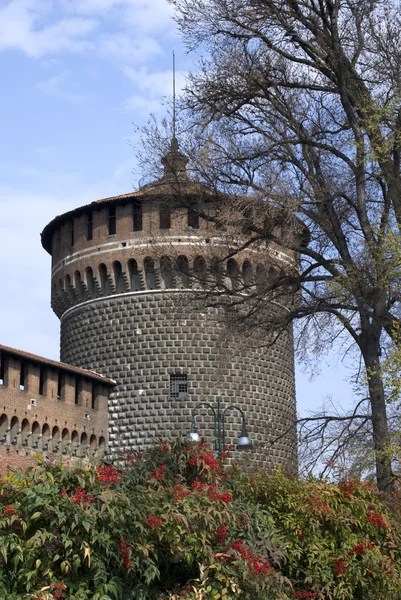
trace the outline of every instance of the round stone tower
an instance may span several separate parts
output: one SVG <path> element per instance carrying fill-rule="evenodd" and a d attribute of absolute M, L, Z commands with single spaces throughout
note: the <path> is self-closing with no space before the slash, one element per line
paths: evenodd
<path fill-rule="evenodd" d="M 255 446 L 247 455 L 266 468 L 296 468 L 296 418 L 292 332 L 281 335 L 272 347 L 261 350 L 250 348 L 226 332 L 219 317 L 220 308 L 193 307 L 192 301 L 200 291 L 211 269 L 226 252 L 220 223 L 215 224 L 199 215 L 223 214 L 224 210 L 221 200 L 209 190 L 188 180 L 185 169 L 187 159 L 179 152 L 177 141 L 173 138 L 170 151 L 163 160 L 164 176 L 157 182 L 135 192 L 100 200 L 58 216 L 47 225 L 42 233 L 42 244 L 52 257 L 51 304 L 61 323 L 61 361 L 75 366 L 96 371 L 118 382 L 109 400 L 109 451 L 136 451 L 158 439 L 188 434 L 191 423 L 191 411 L 199 401 L 215 404 L 220 396 L 223 405 L 234 404 L 244 411 L 250 436 Z M 263 251 L 244 251 L 225 263 L 223 272 L 217 265 L 216 277 L 223 277 L 228 285 L 236 285 L 241 279 L 249 281 L 264 274 L 268 277 L 273 253 L 275 265 L 285 270 L 294 269 L 296 259 L 288 250 L 265 246 Z M 241 431 L 240 415 L 235 411 L 228 411 L 226 424 L 228 444 L 235 443 Z M 199 422 L 199 435 L 212 436 L 210 418 L 203 415 L 204 422 Z M 281 439 L 271 447 L 271 441 L 281 435 Z"/>

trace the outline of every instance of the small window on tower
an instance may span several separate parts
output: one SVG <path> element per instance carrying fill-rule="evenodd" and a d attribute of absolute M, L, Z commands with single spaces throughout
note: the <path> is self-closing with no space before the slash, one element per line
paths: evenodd
<path fill-rule="evenodd" d="M 75 240 L 74 222 L 72 219 L 70 227 L 71 239 L 71 246 L 74 246 Z"/>
<path fill-rule="evenodd" d="M 24 391 L 26 387 L 26 366 L 24 362 L 22 361 L 21 360 L 20 369 L 20 382 L 19 389 L 22 391 Z"/>
<path fill-rule="evenodd" d="M 194 210 L 189 208 L 188 213 L 188 228 L 193 229 L 199 229 L 199 214 Z"/>
<path fill-rule="evenodd" d="M 187 374 L 171 374 L 170 377 L 170 397 L 175 399 L 186 398 L 188 389 Z"/>
<path fill-rule="evenodd" d="M 2 353 L 0 353 L 0 385 L 4 385 L 5 373 L 5 361 L 4 354 Z"/>
<path fill-rule="evenodd" d="M 133 231 L 142 231 L 143 227 L 143 217 L 142 204 L 140 201 L 136 200 L 133 203 Z"/>
<path fill-rule="evenodd" d="M 109 235 L 115 235 L 116 233 L 116 207 L 112 205 L 109 209 L 108 230 Z"/>
<path fill-rule="evenodd" d="M 171 215 L 170 206 L 166 205 L 167 204 L 163 204 L 160 206 L 159 213 L 160 225 L 160 229 L 164 230 L 172 228 L 171 227 Z"/>
<path fill-rule="evenodd" d="M 89 241 L 93 239 L 93 213 L 91 212 L 89 212 L 87 216 L 87 241 Z"/>
<path fill-rule="evenodd" d="M 46 381 L 47 375 L 45 367 L 44 368 L 41 364 L 39 374 L 39 395 L 44 395 L 44 389 Z"/>

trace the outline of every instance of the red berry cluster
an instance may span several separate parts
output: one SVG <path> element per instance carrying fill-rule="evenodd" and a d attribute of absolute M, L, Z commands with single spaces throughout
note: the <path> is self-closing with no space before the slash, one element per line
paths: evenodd
<path fill-rule="evenodd" d="M 149 515 L 149 516 L 147 519 L 146 524 L 149 528 L 153 529 L 157 529 L 161 527 L 163 523 L 161 519 L 158 517 L 153 515 Z"/>
<path fill-rule="evenodd" d="M 108 465 L 102 464 L 97 467 L 96 479 L 104 483 L 111 485 L 116 485 L 120 478 L 124 476 L 124 473 L 119 472 L 115 467 Z"/>
<path fill-rule="evenodd" d="M 167 440 L 163 440 L 161 443 L 160 445 L 159 443 L 158 449 L 163 452 L 169 452 L 170 448 L 169 446 L 169 442 Z"/>
<path fill-rule="evenodd" d="M 339 482 L 338 486 L 342 493 L 344 497 L 348 499 L 352 494 L 355 491 L 356 487 L 355 483 L 349 480 L 344 479 Z"/>
<path fill-rule="evenodd" d="M 298 598 L 303 600 L 310 599 L 317 599 L 317 594 L 311 591 L 306 590 L 303 590 L 296 592 L 294 595 L 295 598 Z"/>
<path fill-rule="evenodd" d="M 215 457 L 211 451 L 209 445 L 205 443 L 199 443 L 197 447 L 195 456 L 191 457 L 188 462 L 189 466 L 193 467 L 197 466 L 201 468 L 201 469 L 206 468 L 210 471 L 214 473 L 221 473 L 221 466 L 219 460 L 215 458 Z M 191 452 L 193 450 L 192 446 L 186 449 Z"/>
<path fill-rule="evenodd" d="M 386 530 L 388 529 L 388 526 L 383 517 L 380 513 L 377 513 L 373 511 L 368 511 L 367 516 L 368 521 L 374 525 L 378 527 L 380 527 Z"/>
<path fill-rule="evenodd" d="M 89 494 L 83 489 L 79 487 L 75 488 L 75 493 L 71 496 L 71 500 L 72 504 L 80 504 L 84 507 L 86 508 L 93 502 L 94 498 L 95 497 Z M 66 495 L 63 492 L 65 492 L 65 490 L 62 491 L 62 495 Z"/>
<path fill-rule="evenodd" d="M 130 552 L 132 549 L 132 547 L 127 545 L 127 543 L 124 538 L 120 537 L 120 551 L 123 558 L 124 564 L 125 569 L 128 570 L 131 564 L 131 561 L 129 557 Z"/>
<path fill-rule="evenodd" d="M 215 534 L 216 541 L 218 544 L 222 544 L 226 541 L 227 537 L 227 527 L 225 526 L 220 526 L 216 529 Z"/>
<path fill-rule="evenodd" d="M 228 502 L 232 500 L 232 495 L 228 492 L 218 492 L 218 484 L 213 484 L 209 485 L 206 483 L 201 483 L 197 477 L 191 486 L 194 491 L 199 493 L 206 492 L 211 501 L 216 502 L 221 501 L 227 504 Z"/>
<path fill-rule="evenodd" d="M 21 515 L 20 511 L 17 511 L 14 506 L 9 505 L 4 508 L 3 513 L 4 516 L 9 518 L 15 515 Z"/>
<path fill-rule="evenodd" d="M 191 491 L 183 486 L 182 484 L 178 484 L 174 486 L 172 493 L 174 500 L 177 501 L 182 499 L 191 494 Z"/>
<path fill-rule="evenodd" d="M 274 572 L 274 568 L 270 566 L 269 561 L 263 559 L 253 554 L 251 550 L 247 547 L 243 540 L 237 540 L 231 544 L 232 549 L 240 555 L 246 562 L 251 572 L 256 575 L 264 575 L 266 576 Z"/>
<path fill-rule="evenodd" d="M 363 541 L 357 544 L 349 551 L 349 555 L 355 554 L 358 555 L 365 553 L 367 549 L 374 549 L 374 548 L 373 544 L 368 540 Z"/>
<path fill-rule="evenodd" d="M 346 567 L 345 562 L 343 559 L 333 559 L 333 563 L 335 567 L 335 571 L 338 575 L 342 574 L 346 571 Z"/>
<path fill-rule="evenodd" d="M 323 512 L 327 514 L 327 515 L 330 514 L 330 508 L 327 503 L 320 499 L 316 496 L 314 495 L 309 496 L 311 497 L 306 498 L 306 502 L 310 504 L 314 509 L 314 512 L 318 513 Z"/>
<path fill-rule="evenodd" d="M 66 589 L 66 585 L 63 582 L 54 584 L 53 589 L 53 595 L 56 600 L 66 598 L 64 591 Z"/>
<path fill-rule="evenodd" d="M 166 464 L 161 466 L 154 469 L 151 475 L 151 478 L 155 480 L 160 481 L 163 479 L 166 468 Z"/>

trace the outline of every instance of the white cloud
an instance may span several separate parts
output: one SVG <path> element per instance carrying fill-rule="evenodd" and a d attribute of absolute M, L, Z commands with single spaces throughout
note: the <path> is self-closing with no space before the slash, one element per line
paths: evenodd
<path fill-rule="evenodd" d="M 46 0 L 39 2 L 32 0 L 13 0 L 0 10 L 0 50 L 18 49 L 33 57 L 39 57 L 51 53 L 55 53 L 63 51 L 82 51 L 88 48 L 87 36 L 97 28 L 97 20 L 86 18 L 62 18 L 52 23 L 44 24 L 45 17 L 48 17 L 49 4 Z"/>
<path fill-rule="evenodd" d="M 132 95 L 123 102 L 122 108 L 130 112 L 146 114 L 153 113 L 157 113 L 164 109 L 159 99 L 149 99 L 148 97 L 137 95 Z"/>
<path fill-rule="evenodd" d="M 123 67 L 123 71 L 128 78 L 135 84 L 136 88 L 151 95 L 151 96 L 159 98 L 163 96 L 167 96 L 172 94 L 172 88 L 173 74 L 172 70 L 168 70 L 155 72 L 150 72 L 147 68 L 143 67 L 139 69 L 135 69 L 129 66 Z M 176 91 L 178 95 L 185 86 L 185 80 L 187 73 L 180 71 L 176 71 Z"/>
<path fill-rule="evenodd" d="M 151 0 L 147 2 L 140 0 L 10 0 L 0 10 L 0 51 L 17 49 L 33 57 L 42 57 L 63 52 L 76 53 L 90 52 L 114 59 L 122 59 L 139 64 L 150 57 L 161 53 L 161 45 L 154 36 L 163 28 L 164 35 L 175 27 L 169 16 L 171 11 L 165 0 Z M 105 34 L 102 30 L 102 24 L 107 26 L 111 33 Z M 61 9 L 61 19 L 57 9 Z"/>
<path fill-rule="evenodd" d="M 67 73 L 60 73 L 45 80 L 37 84 L 36 88 L 43 92 L 47 94 L 72 103 L 78 103 L 84 101 L 85 96 L 63 90 L 61 87 L 66 81 L 68 77 Z"/>

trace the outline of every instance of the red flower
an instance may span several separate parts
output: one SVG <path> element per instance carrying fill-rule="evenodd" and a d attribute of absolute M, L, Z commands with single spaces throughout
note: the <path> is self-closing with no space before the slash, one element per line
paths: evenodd
<path fill-rule="evenodd" d="M 78 487 L 75 489 L 75 493 L 71 498 L 72 505 L 73 504 L 80 504 L 84 507 L 87 508 L 94 499 L 94 496 L 87 494 L 84 489 Z"/>
<path fill-rule="evenodd" d="M 377 513 L 373 511 L 368 511 L 367 516 L 367 520 L 374 525 L 378 527 L 380 527 L 386 530 L 388 529 L 388 526 L 383 517 L 380 513 Z"/>
<path fill-rule="evenodd" d="M 151 478 L 156 480 L 159 481 L 163 479 L 165 470 L 166 470 L 166 465 L 163 465 L 159 467 L 154 469 L 151 475 Z"/>
<path fill-rule="evenodd" d="M 124 538 L 120 537 L 120 551 L 123 558 L 124 564 L 125 569 L 128 570 L 130 566 L 131 562 L 129 555 L 130 551 L 132 551 L 132 547 L 127 545 L 127 543 Z"/>
<path fill-rule="evenodd" d="M 15 515 L 21 515 L 20 511 L 17 511 L 14 506 L 9 505 L 5 507 L 3 511 L 3 515 L 6 517 L 11 517 Z"/>
<path fill-rule="evenodd" d="M 303 590 L 296 592 L 294 595 L 295 598 L 298 598 L 304 600 L 311 598 L 309 599 L 315 599 L 317 598 L 317 594 L 311 591 L 306 590 Z"/>
<path fill-rule="evenodd" d="M 147 518 L 146 524 L 149 528 L 156 529 L 157 529 L 161 527 L 163 523 L 161 519 L 156 516 L 152 515 L 149 515 L 148 520 Z"/>
<path fill-rule="evenodd" d="M 215 534 L 216 542 L 219 544 L 223 544 L 225 541 L 227 537 L 227 527 L 225 526 L 219 526 L 216 530 Z"/>
<path fill-rule="evenodd" d="M 335 566 L 335 571 L 337 575 L 343 574 L 346 570 L 345 561 L 342 559 L 333 559 L 333 562 Z"/>
<path fill-rule="evenodd" d="M 341 480 L 338 485 L 338 486 L 342 492 L 344 497 L 348 499 L 354 491 L 355 491 L 356 487 L 355 483 L 351 481 L 344 479 L 346 480 Z"/>
<path fill-rule="evenodd" d="M 96 480 L 102 481 L 103 483 L 110 484 L 117 484 L 120 478 L 124 476 L 124 473 L 119 472 L 115 467 L 108 465 L 103 464 L 99 465 L 97 469 Z"/>
<path fill-rule="evenodd" d="M 174 486 L 172 493 L 174 500 L 177 501 L 182 499 L 191 494 L 191 492 L 189 489 L 185 489 L 183 485 L 182 484 L 178 484 Z"/>

